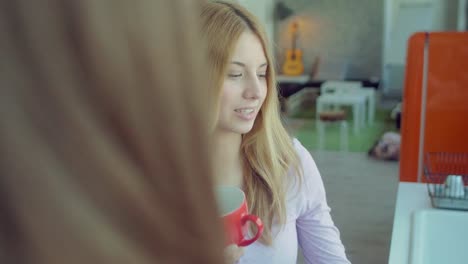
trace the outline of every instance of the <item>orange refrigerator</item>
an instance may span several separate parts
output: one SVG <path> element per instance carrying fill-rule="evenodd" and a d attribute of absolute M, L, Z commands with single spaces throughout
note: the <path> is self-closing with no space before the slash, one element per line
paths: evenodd
<path fill-rule="evenodd" d="M 412 35 L 408 42 L 408 46 L 402 107 L 402 120 L 401 133 L 402 137 L 400 159 L 400 181 L 411 182 L 424 182 L 423 170 L 425 153 L 433 152 L 468 153 L 468 32 L 423 32 Z"/>

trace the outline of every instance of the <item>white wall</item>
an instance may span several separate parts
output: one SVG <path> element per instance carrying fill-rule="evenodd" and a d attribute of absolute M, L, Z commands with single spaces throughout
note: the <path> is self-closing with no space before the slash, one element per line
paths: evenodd
<path fill-rule="evenodd" d="M 468 5 L 468 1 L 466 0 L 459 0 L 458 9 L 458 16 L 457 27 L 458 31 L 464 31 L 468 30 L 467 19 Z"/>
<path fill-rule="evenodd" d="M 401 94 L 403 83 L 404 66 L 406 62 L 406 51 L 407 41 L 413 32 L 422 31 L 453 31 L 457 29 L 458 5 L 458 0 L 385 0 L 384 7 L 384 25 L 383 48 L 382 55 L 383 59 L 382 72 L 384 93 L 390 93 L 394 91 Z"/>
<path fill-rule="evenodd" d="M 260 21 L 264 26 L 267 34 L 270 41 L 274 41 L 274 10 L 275 0 L 238 0 L 237 2 L 241 4 L 245 7 L 251 12 L 258 17 Z"/>

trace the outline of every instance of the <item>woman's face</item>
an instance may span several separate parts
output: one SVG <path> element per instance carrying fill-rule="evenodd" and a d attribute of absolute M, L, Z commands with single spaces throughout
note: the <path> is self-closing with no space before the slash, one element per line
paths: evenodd
<path fill-rule="evenodd" d="M 266 75 L 268 64 L 263 49 L 263 47 L 258 37 L 250 31 L 245 31 L 240 37 L 236 45 L 231 61 L 228 62 L 227 70 L 221 92 L 220 109 L 218 124 L 218 130 L 226 132 L 232 132 L 242 134 L 248 133 L 252 129 L 254 122 L 267 94 L 267 84 Z"/>

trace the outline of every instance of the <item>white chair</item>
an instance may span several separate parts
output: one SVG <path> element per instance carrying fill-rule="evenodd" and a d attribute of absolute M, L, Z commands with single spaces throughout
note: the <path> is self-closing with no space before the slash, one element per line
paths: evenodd
<path fill-rule="evenodd" d="M 321 87 L 321 95 L 317 98 L 316 109 L 316 120 L 320 120 L 319 114 L 325 110 L 327 106 L 332 106 L 336 111 L 340 105 L 349 105 L 352 107 L 353 117 L 353 131 L 356 135 L 364 124 L 365 116 L 365 106 L 367 97 L 364 93 L 358 92 L 352 92 L 360 88 L 360 83 L 345 82 L 345 85 L 340 85 L 344 82 L 325 82 Z"/>
<path fill-rule="evenodd" d="M 326 135 L 325 130 L 326 126 L 334 125 L 338 125 L 340 128 L 340 151 L 348 151 L 348 125 L 346 119 L 346 113 L 342 110 L 333 110 L 331 111 L 326 111 L 319 113 L 319 119 L 316 120 L 316 125 L 318 137 L 317 138 L 317 145 L 319 150 L 323 150 L 326 139 Z"/>
<path fill-rule="evenodd" d="M 353 81 L 328 81 L 322 84 L 324 90 L 334 88 L 339 92 L 357 94 L 364 94 L 366 97 L 367 115 L 365 119 L 369 125 L 373 124 L 375 117 L 375 90 L 372 88 L 366 88 L 362 87 L 361 82 Z M 322 86 L 321 89 L 322 91 Z"/>
<path fill-rule="evenodd" d="M 359 91 L 359 90 L 361 87 L 361 82 L 353 81 L 325 81 L 321 86 L 321 92 L 323 88 L 324 89 L 330 89 L 330 88 L 345 92 L 349 92 L 348 91 L 352 92 Z"/>
<path fill-rule="evenodd" d="M 295 93 L 287 98 L 285 104 L 285 109 L 287 114 L 295 113 L 297 110 L 302 108 L 306 103 L 311 102 L 311 104 L 315 104 L 316 99 L 318 96 L 318 91 L 315 89 L 311 89 L 308 87 L 304 87 L 303 89 L 296 93 Z"/>

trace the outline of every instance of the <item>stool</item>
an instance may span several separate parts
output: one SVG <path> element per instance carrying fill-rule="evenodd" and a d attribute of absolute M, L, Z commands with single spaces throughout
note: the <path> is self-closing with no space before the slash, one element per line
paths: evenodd
<path fill-rule="evenodd" d="M 325 140 L 325 126 L 331 124 L 338 124 L 340 127 L 340 151 L 348 151 L 348 125 L 346 119 L 346 113 L 342 110 L 332 110 L 330 111 L 323 111 L 318 114 L 319 118 L 316 120 L 316 124 L 318 137 L 318 149 L 323 151 Z"/>
<path fill-rule="evenodd" d="M 366 94 L 359 94 L 337 93 L 327 93 L 319 96 L 316 101 L 316 109 L 317 121 L 319 118 L 318 114 L 322 112 L 328 107 L 333 106 L 336 110 L 340 109 L 336 106 L 347 105 L 352 106 L 353 120 L 353 130 L 354 134 L 358 134 L 359 130 L 364 124 L 365 116 L 366 98 Z"/>

